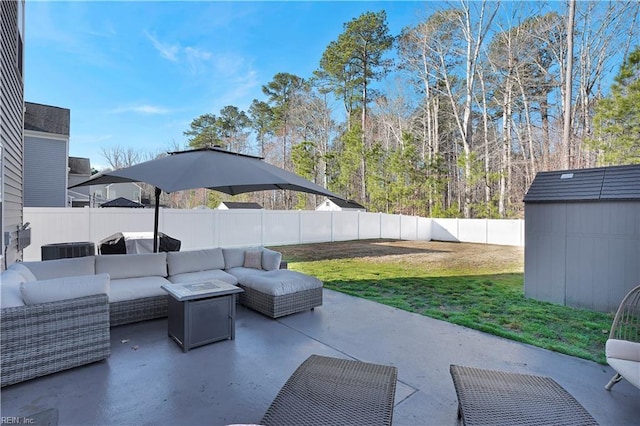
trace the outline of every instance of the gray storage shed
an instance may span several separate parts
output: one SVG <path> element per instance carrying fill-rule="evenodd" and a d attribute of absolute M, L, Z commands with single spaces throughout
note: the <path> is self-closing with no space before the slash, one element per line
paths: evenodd
<path fill-rule="evenodd" d="M 631 165 L 562 171 L 542 172 L 537 174 L 525 197 L 525 263 L 524 286 L 525 296 L 544 301 L 605 312 L 614 312 L 625 294 L 640 283 L 640 165 Z"/>

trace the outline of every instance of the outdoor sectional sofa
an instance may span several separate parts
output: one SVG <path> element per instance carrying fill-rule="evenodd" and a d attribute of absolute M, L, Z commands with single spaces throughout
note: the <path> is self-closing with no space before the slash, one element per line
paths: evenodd
<path fill-rule="evenodd" d="M 219 280 L 244 288 L 239 301 L 248 307 L 273 318 L 315 308 L 322 304 L 322 282 L 316 278 L 290 270 L 281 270 L 281 253 L 264 248 L 215 248 L 193 251 L 145 254 L 103 255 L 12 264 L 0 277 L 0 344 L 1 364 L 0 385 L 4 386 L 107 358 L 110 354 L 110 327 L 167 316 L 168 294 L 160 286 L 169 283 L 203 282 L 209 280 Z"/>

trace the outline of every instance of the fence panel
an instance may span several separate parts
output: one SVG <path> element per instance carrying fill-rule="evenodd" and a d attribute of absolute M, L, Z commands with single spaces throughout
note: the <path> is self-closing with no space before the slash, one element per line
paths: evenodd
<path fill-rule="evenodd" d="M 299 229 L 300 237 L 299 242 L 304 244 L 307 243 L 324 242 L 331 241 L 332 237 L 332 220 L 333 212 L 327 211 L 316 212 L 314 211 L 298 211 L 299 216 L 300 230 Z"/>
<path fill-rule="evenodd" d="M 195 250 L 208 248 L 219 246 L 220 235 L 218 221 L 218 215 L 216 210 L 200 209 L 189 210 L 179 209 L 162 209 L 160 214 L 161 222 L 159 226 L 159 231 L 168 235 L 181 241 L 181 250 Z M 149 219 L 153 224 L 153 216 Z"/>
<path fill-rule="evenodd" d="M 486 242 L 489 244 L 505 245 L 524 246 L 524 221 L 515 219 L 511 220 L 506 219 L 504 220 L 488 220 L 487 235 L 488 237 Z"/>
<path fill-rule="evenodd" d="M 449 241 L 458 242 L 458 220 L 456 219 L 437 218 L 432 219 L 431 234 L 431 239 L 439 241 Z"/>
<path fill-rule="evenodd" d="M 374 239 L 381 238 L 381 215 L 377 213 L 370 213 L 360 212 L 358 217 L 359 219 L 359 239 Z"/>
<path fill-rule="evenodd" d="M 227 247 L 242 246 L 258 246 L 262 244 L 262 210 L 221 210 L 215 212 L 218 216 L 219 235 L 220 235 L 217 246 Z"/>
<path fill-rule="evenodd" d="M 301 239 L 300 234 L 300 216 L 297 211 L 278 211 L 264 210 L 263 245 L 286 245 L 299 244 Z"/>
<path fill-rule="evenodd" d="M 360 234 L 359 227 L 360 229 L 359 220 L 360 214 L 356 211 L 347 211 L 343 212 L 332 212 L 333 228 L 334 232 L 332 241 L 343 241 L 356 240 L 360 239 Z"/>
<path fill-rule="evenodd" d="M 474 219 L 462 220 L 456 219 L 458 232 L 457 236 L 457 240 L 460 241 L 478 243 L 486 243 L 487 237 L 487 221 L 484 219 Z"/>
<path fill-rule="evenodd" d="M 381 226 L 380 237 L 387 239 L 399 239 L 401 236 L 401 216 L 397 215 L 384 214 L 380 214 Z"/>
<path fill-rule="evenodd" d="M 384 238 L 427 241 L 431 240 L 471 242 L 522 246 L 524 242 L 524 224 L 523 220 L 445 219 L 435 219 L 378 213 L 352 212 L 279 211 L 263 210 L 196 210 L 160 209 L 159 230 L 182 241 L 182 250 L 189 250 L 220 246 L 288 245 L 292 244 Z M 32 224 L 32 243 L 23 252 L 24 260 L 40 260 L 40 246 L 47 244 L 67 242 L 92 241 L 96 243 L 112 234 L 120 232 L 153 232 L 153 209 L 51 208 L 24 208 L 24 221 Z"/>

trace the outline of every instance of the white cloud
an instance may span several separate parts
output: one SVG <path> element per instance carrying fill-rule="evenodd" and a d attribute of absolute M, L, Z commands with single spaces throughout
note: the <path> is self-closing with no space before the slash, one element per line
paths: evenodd
<path fill-rule="evenodd" d="M 188 46 L 184 47 L 177 43 L 173 44 L 159 41 L 157 37 L 147 32 L 144 33 L 152 43 L 154 47 L 160 54 L 164 58 L 172 62 L 184 64 L 192 74 L 199 74 L 205 63 L 213 59 L 213 54 L 209 51 L 198 47 Z"/>
<path fill-rule="evenodd" d="M 160 42 L 157 38 L 145 31 L 145 34 L 152 43 L 155 49 L 159 52 L 161 56 L 173 62 L 178 62 L 178 54 L 180 50 L 180 46 L 177 44 L 169 44 Z"/>
<path fill-rule="evenodd" d="M 149 115 L 155 115 L 166 114 L 172 112 L 169 109 L 157 106 L 145 104 L 146 105 L 141 105 L 121 106 L 114 109 L 110 112 L 117 114 L 124 113 L 137 113 Z"/>
<path fill-rule="evenodd" d="M 197 48 L 190 47 L 186 47 L 184 50 L 187 57 L 188 58 L 194 60 L 207 60 L 209 59 L 213 56 L 210 52 Z"/>

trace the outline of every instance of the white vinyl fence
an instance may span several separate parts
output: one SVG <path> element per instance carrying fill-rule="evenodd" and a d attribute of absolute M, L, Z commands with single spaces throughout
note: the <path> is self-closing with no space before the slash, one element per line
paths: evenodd
<path fill-rule="evenodd" d="M 215 247 L 260 246 L 285 245 L 378 238 L 427 241 L 432 240 L 471 242 L 523 246 L 523 220 L 485 220 L 435 219 L 411 216 L 345 211 L 283 211 L 261 210 L 198 210 L 160 209 L 159 231 L 181 241 L 181 250 L 192 250 Z M 118 232 L 153 232 L 153 209 L 95 208 L 32 208 L 24 208 L 24 221 L 31 224 L 31 245 L 23 251 L 24 261 L 41 260 L 41 245 L 68 242 L 98 242 Z"/>

